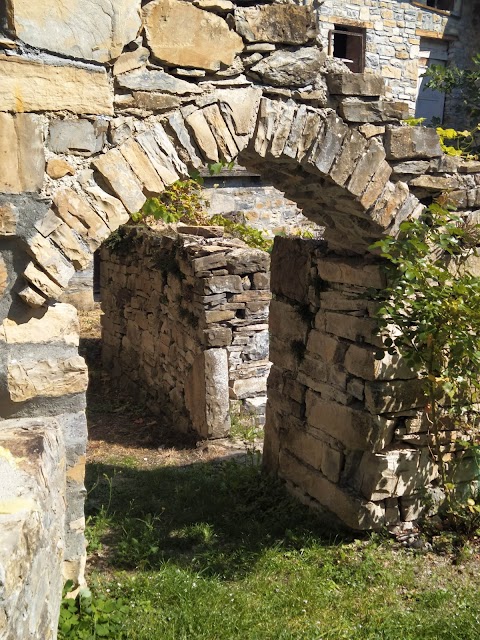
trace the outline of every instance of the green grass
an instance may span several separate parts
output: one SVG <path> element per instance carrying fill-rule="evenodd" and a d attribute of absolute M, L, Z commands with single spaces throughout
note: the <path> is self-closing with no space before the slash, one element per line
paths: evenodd
<path fill-rule="evenodd" d="M 322 519 L 288 497 L 279 483 L 263 475 L 253 463 L 194 464 L 183 468 L 133 469 L 128 466 L 90 465 L 88 472 L 88 535 L 98 560 L 89 580 L 93 592 L 126 599 L 128 612 L 124 616 L 125 637 L 132 640 L 360 640 L 475 640 L 479 637 L 480 597 L 476 584 L 475 565 L 453 566 L 447 558 L 401 549 L 386 537 L 377 535 L 356 539 L 344 534 L 328 532 Z"/>

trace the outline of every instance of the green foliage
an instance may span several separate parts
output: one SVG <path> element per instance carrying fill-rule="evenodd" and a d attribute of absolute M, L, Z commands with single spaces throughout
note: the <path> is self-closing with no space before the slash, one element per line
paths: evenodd
<path fill-rule="evenodd" d="M 177 180 L 169 186 L 157 197 L 148 198 L 139 212 L 131 215 L 133 222 L 139 222 L 151 218 L 155 220 L 161 220 L 167 223 L 175 223 L 179 221 L 192 224 L 208 224 L 205 212 L 205 202 L 202 195 L 202 188 L 198 181 L 193 179 Z"/>
<path fill-rule="evenodd" d="M 89 589 L 83 587 L 75 598 L 65 597 L 74 586 L 72 581 L 68 581 L 65 586 L 60 612 L 58 635 L 59 640 L 98 640 L 102 639 L 121 640 L 127 637 L 123 630 L 125 614 L 128 612 L 128 608 L 122 598 L 110 598 L 100 594 L 95 596 Z"/>
<path fill-rule="evenodd" d="M 453 509 L 453 487 L 449 480 L 443 457 L 439 435 L 446 416 L 467 434 L 463 439 L 478 435 L 468 415 L 480 389 L 479 367 L 480 361 L 480 279 L 469 271 L 469 258 L 479 255 L 477 247 L 480 243 L 480 226 L 467 223 L 465 219 L 437 202 L 429 206 L 418 219 L 403 221 L 398 238 L 386 237 L 371 247 L 387 260 L 388 287 L 381 295 L 383 301 L 378 310 L 379 325 L 390 335 L 383 341 L 389 354 L 400 354 L 423 381 L 426 398 L 426 413 L 434 440 L 436 456 L 449 508 Z M 384 357 L 381 350 L 377 357 Z"/>
<path fill-rule="evenodd" d="M 112 233 L 104 243 L 105 247 L 114 254 L 121 255 L 126 255 L 131 251 L 134 240 L 131 234 L 131 229 L 125 226 L 121 226 Z"/>
<path fill-rule="evenodd" d="M 242 240 L 250 247 L 270 252 L 273 247 L 273 240 L 266 238 L 261 231 L 244 224 L 236 222 L 222 215 L 217 214 L 210 218 L 209 223 L 211 224 L 223 226 L 229 234 Z"/>
<path fill-rule="evenodd" d="M 480 98 L 479 94 L 480 74 L 480 54 L 476 54 L 472 60 L 473 64 L 470 69 L 460 69 L 454 65 L 443 66 L 441 65 L 431 65 L 425 74 L 428 79 L 427 87 L 436 90 L 442 91 L 448 95 L 457 90 L 465 108 L 473 124 L 478 122 L 480 118 Z"/>
<path fill-rule="evenodd" d="M 445 129 L 441 127 L 436 128 L 440 141 L 440 145 L 445 154 L 453 156 L 463 157 L 468 160 L 477 159 L 478 157 L 475 153 L 471 153 L 475 150 L 476 143 L 475 138 L 475 133 L 480 130 L 480 125 L 477 125 L 473 131 L 468 130 L 458 131 L 451 128 Z"/>
<path fill-rule="evenodd" d="M 261 231 L 229 219 L 221 215 L 208 216 L 205 210 L 206 203 L 203 197 L 201 185 L 198 178 L 176 181 L 158 196 L 147 199 L 139 213 L 132 214 L 132 220 L 137 223 L 151 219 L 156 220 L 161 220 L 167 223 L 181 222 L 193 225 L 222 225 L 229 234 L 242 240 L 250 247 L 267 251 L 272 249 L 273 241 L 264 237 Z M 217 173 L 225 166 L 222 162 L 215 165 L 210 165 L 210 170 Z M 117 247 L 118 240 L 114 240 L 111 247 Z"/>

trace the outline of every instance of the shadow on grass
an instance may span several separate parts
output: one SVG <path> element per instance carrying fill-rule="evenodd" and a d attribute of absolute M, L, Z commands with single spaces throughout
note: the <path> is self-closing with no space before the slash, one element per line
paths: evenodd
<path fill-rule="evenodd" d="M 351 535 L 333 530 L 331 521 L 293 500 L 279 481 L 260 472 L 260 468 L 247 459 L 245 463 L 230 461 L 219 463 L 198 463 L 182 467 L 164 467 L 146 470 L 99 464 L 89 464 L 87 472 L 88 501 L 87 506 L 89 547 L 93 566 L 101 558 L 102 569 L 156 569 L 168 562 L 204 575 L 232 579 L 240 578 L 250 571 L 259 559 L 269 548 L 301 549 L 314 539 L 328 546 L 352 539 Z"/>

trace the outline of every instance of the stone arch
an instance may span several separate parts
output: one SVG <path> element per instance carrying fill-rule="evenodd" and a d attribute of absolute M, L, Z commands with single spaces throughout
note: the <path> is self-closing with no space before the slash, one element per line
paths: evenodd
<path fill-rule="evenodd" d="M 190 113 L 173 112 L 163 124 L 159 118 L 150 130 L 135 134 L 93 160 L 90 171 L 74 189 L 59 186 L 52 195 L 53 206 L 36 226 L 38 233 L 28 239 L 29 252 L 33 259 L 22 274 L 35 289 L 21 294 L 37 305 L 41 302 L 39 295 L 56 300 L 76 269 L 84 269 L 90 258 L 84 247 L 77 239 L 77 233 L 90 250 L 95 250 L 109 234 L 129 219 L 129 215 L 139 210 L 148 195 L 158 193 L 177 179 L 188 176 L 189 167 L 197 167 L 204 163 L 237 160 L 265 175 L 301 207 L 306 217 L 325 228 L 325 238 L 333 250 L 363 255 L 372 242 L 386 233 L 395 232 L 399 222 L 421 206 L 403 182 L 390 182 L 392 168 L 387 160 L 383 141 L 376 136 L 369 138 L 343 121 L 333 110 L 309 107 L 291 100 L 286 101 L 262 96 L 258 88 L 226 90 L 228 95 Z M 60 246 L 63 256 L 54 245 Z"/>

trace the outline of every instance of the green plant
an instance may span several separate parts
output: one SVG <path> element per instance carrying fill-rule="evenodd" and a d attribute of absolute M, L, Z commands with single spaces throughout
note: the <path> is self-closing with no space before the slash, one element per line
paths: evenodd
<path fill-rule="evenodd" d="M 58 640 L 95 640 L 100 639 L 121 640 L 126 637 L 123 630 L 125 614 L 129 611 L 123 598 L 116 599 L 107 597 L 101 594 L 95 595 L 87 588 L 81 588 L 75 598 L 66 597 L 74 586 L 72 581 L 68 581 L 64 587 L 60 611 L 58 634 Z"/>
<path fill-rule="evenodd" d="M 468 130 L 458 131 L 452 128 L 445 129 L 441 127 L 436 128 L 440 141 L 440 146 L 446 155 L 463 157 L 468 160 L 476 159 L 479 157 L 474 153 L 471 152 L 475 150 L 475 133 L 480 129 L 480 125 L 477 125 L 473 131 Z"/>
<path fill-rule="evenodd" d="M 211 224 L 223 226 L 229 234 L 242 240 L 250 247 L 269 252 L 272 250 L 273 244 L 273 240 L 266 238 L 261 231 L 247 225 L 237 222 L 219 214 L 213 216 L 209 219 L 209 223 Z"/>
<path fill-rule="evenodd" d="M 134 222 L 140 222 L 151 217 L 155 220 L 162 220 L 167 223 L 175 223 L 179 221 L 195 224 L 207 224 L 207 217 L 205 213 L 205 201 L 202 194 L 202 188 L 198 181 L 191 178 L 184 180 L 177 180 L 167 187 L 159 196 L 148 198 L 138 213 L 134 213 L 131 217 Z"/>
<path fill-rule="evenodd" d="M 437 202 L 429 206 L 417 219 L 404 221 L 401 225 L 398 237 L 387 237 L 371 245 L 387 262 L 388 286 L 381 294 L 382 301 L 377 312 L 380 326 L 389 336 L 383 341 L 389 354 L 400 354 L 411 368 L 416 371 L 422 383 L 425 396 L 425 412 L 433 442 L 433 450 L 446 496 L 446 509 L 454 515 L 459 513 L 458 501 L 451 483 L 442 447 L 442 430 L 455 427 L 463 434 L 458 439 L 475 443 L 479 436 L 471 417 L 480 387 L 478 372 L 480 361 L 480 279 L 470 271 L 470 259 L 478 254 L 477 247 L 480 243 L 480 225 L 471 224 L 444 204 Z M 385 357 L 381 349 L 377 358 Z"/>
<path fill-rule="evenodd" d="M 425 75 L 428 79 L 427 87 L 432 89 L 441 91 L 447 94 L 447 95 L 457 91 L 470 118 L 473 123 L 477 122 L 480 117 L 480 92 L 479 88 L 480 80 L 480 54 L 476 54 L 472 59 L 473 64 L 470 69 L 460 69 L 454 65 L 442 66 L 444 65 L 431 65 L 426 72 Z"/>

